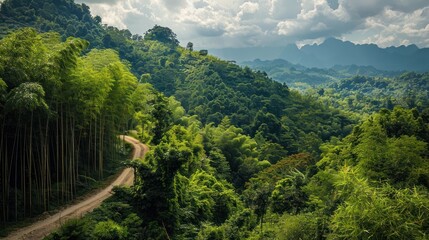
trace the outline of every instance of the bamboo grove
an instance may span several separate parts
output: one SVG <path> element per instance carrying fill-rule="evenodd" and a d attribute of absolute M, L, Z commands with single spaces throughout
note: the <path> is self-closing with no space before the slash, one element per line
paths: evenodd
<path fill-rule="evenodd" d="M 0 217 L 0 222 L 14 221 L 48 210 L 52 204 L 57 205 L 73 199 L 80 183 L 102 178 L 107 156 L 113 157 L 120 146 L 117 135 L 125 130 L 133 115 L 131 97 L 137 86 L 137 80 L 130 72 L 125 64 L 121 62 L 116 52 L 112 50 L 94 50 L 84 55 L 88 42 L 75 38 L 69 38 L 65 41 L 61 41 L 60 36 L 55 33 L 38 34 L 34 29 L 26 28 L 17 31 L 0 40 L 0 106 Z"/>

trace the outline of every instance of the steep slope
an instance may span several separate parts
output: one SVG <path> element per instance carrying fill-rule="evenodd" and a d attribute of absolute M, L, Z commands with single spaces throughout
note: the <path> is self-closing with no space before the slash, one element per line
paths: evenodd
<path fill-rule="evenodd" d="M 25 19 L 27 25 L 40 26 L 40 22 L 55 22 L 56 26 L 65 38 L 73 33 L 66 30 L 69 26 L 68 21 L 78 25 L 82 24 L 89 27 L 87 33 L 83 37 L 96 38 L 96 43 L 102 42 L 102 47 L 117 49 L 121 58 L 125 59 L 131 64 L 133 74 L 140 76 L 140 81 L 152 83 L 155 88 L 169 96 L 175 96 L 182 104 L 189 114 L 196 114 L 205 123 L 220 123 L 224 117 L 230 118 L 231 123 L 243 129 L 245 133 L 254 136 L 259 134 L 267 141 L 277 144 L 291 153 L 302 151 L 318 152 L 318 148 L 314 143 L 328 140 L 332 136 L 343 136 L 351 130 L 352 121 L 337 111 L 322 105 L 293 91 L 289 90 L 287 86 L 271 80 L 265 75 L 220 59 L 180 47 L 173 31 L 169 28 L 157 26 L 147 32 L 144 37 L 133 35 L 127 30 L 120 30 L 113 27 L 101 26 L 96 22 L 97 18 L 88 18 L 89 10 L 84 4 L 75 6 L 71 0 L 62 0 L 54 4 L 40 4 L 51 6 L 52 12 L 34 5 L 25 5 L 25 1 L 13 0 L 6 0 L 2 6 L 0 13 L 7 16 L 8 21 L 20 22 L 21 11 L 34 11 L 35 19 Z M 66 19 L 61 22 L 51 16 L 57 16 L 60 9 L 64 9 L 67 13 L 61 15 Z M 90 47 L 98 46 L 91 43 Z M 50 14 L 43 14 L 46 10 Z M 43 31 L 47 29 L 38 28 Z"/>
<path fill-rule="evenodd" d="M 397 107 L 392 110 L 383 109 L 360 124 L 346 137 L 354 123 L 348 115 L 290 89 L 284 84 L 272 80 L 264 73 L 207 55 L 206 51 L 196 52 L 189 43 L 186 49 L 180 46 L 173 31 L 165 27 L 155 26 L 142 37 L 130 35 L 129 31 L 104 26 L 103 47 L 113 48 L 125 59 L 122 63 L 114 50 L 95 50 L 81 56 L 76 43 L 84 45 L 84 41 L 71 38 L 63 44 L 55 34 L 36 34 L 34 30 L 24 29 L 1 40 L 0 76 L 0 109 L 8 103 L 12 113 L 21 111 L 30 121 L 20 123 L 20 116 L 0 115 L 1 120 L 7 120 L 6 134 L 0 134 L 8 150 L 0 152 L 2 191 L 2 212 L 17 206 L 21 191 L 31 201 L 31 191 L 25 187 L 34 183 L 32 176 L 47 176 L 42 172 L 31 172 L 35 153 L 48 163 L 43 150 L 63 142 L 67 151 L 50 152 L 54 161 L 58 155 L 70 156 L 65 161 L 74 157 L 74 136 L 83 136 L 80 148 L 83 159 L 91 155 L 95 145 L 103 146 L 109 136 L 114 140 L 120 130 L 136 128 L 132 133 L 154 145 L 151 152 L 143 159 L 137 159 L 129 164 L 134 168 L 135 180 L 132 188 L 115 188 L 112 198 L 81 220 L 70 221 L 47 239 L 306 239 L 368 239 L 424 239 L 428 234 L 429 204 L 428 195 L 429 177 L 427 144 L 429 140 L 428 109 L 423 112 Z M 387 83 L 356 78 L 354 82 L 341 84 L 343 89 L 370 88 Z M 428 81 L 424 75 L 409 76 L 403 79 L 422 86 Z M 37 117 L 41 114 L 53 131 L 46 131 Z M 96 163 L 109 153 L 100 148 L 94 159 Z M 14 168 L 15 183 L 2 173 Z M 13 139 L 21 139 L 24 151 L 16 150 Z M 52 109 L 61 110 L 46 115 L 46 104 Z M 129 72 L 127 66 L 132 67 L 140 82 Z M 63 72 L 65 63 L 70 63 L 70 72 Z M 42 198 L 43 186 L 34 190 Z M 51 139 L 36 141 L 46 133 Z M 35 124 L 31 124 L 34 109 L 36 114 Z M 29 177 L 17 183 L 19 175 Z M 54 131 L 65 123 L 64 131 Z M 154 87 L 167 94 L 168 98 L 156 91 Z M 73 171 L 62 171 L 68 173 L 73 179 Z M 49 179 L 39 178 L 43 183 Z M 81 172 L 74 179 L 79 179 Z"/>
<path fill-rule="evenodd" d="M 41 32 L 55 31 L 61 34 L 63 40 L 69 36 L 78 37 L 86 40 L 91 43 L 91 48 L 104 46 L 102 40 L 104 35 L 104 31 L 101 25 L 101 17 L 92 17 L 88 6 L 84 4 L 75 4 L 73 0 L 34 0 L 30 1 L 22 0 L 6 0 L 1 4 L 0 13 L 0 38 L 17 28 L 24 27 L 32 27 Z"/>
<path fill-rule="evenodd" d="M 260 135 L 264 139 L 273 143 L 278 144 L 292 153 L 303 151 L 318 151 L 309 146 L 309 142 L 326 141 L 333 135 L 342 136 L 350 130 L 351 121 L 339 112 L 324 106 L 291 90 L 285 85 L 270 79 L 264 73 L 246 68 L 209 56 L 202 56 L 198 53 L 179 48 L 174 49 L 165 49 L 159 52 L 162 48 L 155 52 L 154 45 L 158 43 L 146 41 L 142 43 L 147 45 L 153 51 L 150 55 L 165 56 L 165 68 L 153 68 L 147 81 L 151 83 L 160 91 L 176 97 L 182 104 L 189 114 L 195 114 L 199 116 L 203 123 L 220 123 L 224 117 L 228 117 L 234 125 L 238 126 L 252 136 Z M 173 52 L 168 54 L 168 50 Z"/>

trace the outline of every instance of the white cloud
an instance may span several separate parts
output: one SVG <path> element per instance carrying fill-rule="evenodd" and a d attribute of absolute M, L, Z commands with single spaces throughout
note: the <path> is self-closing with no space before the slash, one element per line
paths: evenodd
<path fill-rule="evenodd" d="M 269 45 L 310 42 L 328 37 L 335 37 L 360 43 L 376 43 L 382 46 L 395 45 L 414 43 L 422 47 L 429 47 L 429 0 L 423 0 L 78 0 L 89 5 L 93 14 L 101 16 L 104 23 L 122 28 L 128 27 L 133 33 L 142 34 L 156 24 L 169 27 L 177 34 L 180 41 L 184 42 L 193 41 L 196 47 L 200 45 L 208 48 L 230 46 Z"/>
<path fill-rule="evenodd" d="M 176 11 L 182 9 L 180 8 L 185 8 L 187 5 L 188 4 L 186 0 L 163 0 L 159 1 L 169 10 L 172 11 Z"/>
<path fill-rule="evenodd" d="M 244 2 L 239 8 L 240 10 L 237 15 L 238 20 L 240 20 L 247 17 L 247 18 L 251 18 L 259 9 L 259 4 L 254 2 Z"/>
<path fill-rule="evenodd" d="M 83 2 L 89 5 L 92 15 L 96 15 L 101 16 L 104 24 L 115 26 L 122 29 L 130 27 L 125 23 L 125 21 L 129 15 L 143 15 L 136 6 L 139 2 L 139 0 L 83 0 L 75 2 L 79 3 Z"/>
<path fill-rule="evenodd" d="M 425 41 L 429 36 L 425 28 L 429 21 L 429 18 L 425 17 L 427 6 L 429 6 L 429 2 L 420 0 L 407 1 L 408 4 L 401 0 L 361 0 L 357 1 L 345 0 L 339 0 L 337 9 L 331 2 L 330 4 L 324 0 L 302 0 L 301 5 L 301 11 L 296 19 L 290 19 L 279 22 L 278 27 L 278 33 L 286 37 L 298 39 L 306 39 L 330 37 L 332 36 L 342 38 L 353 39 L 357 42 L 367 42 L 376 43 L 382 46 L 386 46 L 390 44 L 397 45 L 414 42 L 421 46 L 426 46 Z"/>
<path fill-rule="evenodd" d="M 368 18 L 366 22 L 366 28 L 360 32 L 360 35 L 367 37 L 362 40 L 356 40 L 357 42 L 370 43 L 374 42 L 381 46 L 385 47 L 393 45 L 400 45 L 415 44 L 428 47 L 429 32 L 428 19 L 429 7 L 422 9 L 418 9 L 409 13 L 396 11 L 389 9 L 385 9 L 379 16 Z M 377 33 L 371 34 L 371 30 Z"/>
<path fill-rule="evenodd" d="M 270 8 L 270 16 L 271 16 L 275 19 L 280 19 L 282 20 L 287 19 L 291 19 L 296 18 L 296 16 L 300 13 L 301 9 L 301 5 L 300 0 L 271 0 L 272 4 Z"/>
<path fill-rule="evenodd" d="M 325 0 L 319 0 L 313 1 L 307 0 L 303 0 L 301 4 L 302 8 L 296 19 L 290 19 L 277 23 L 278 30 L 278 34 L 286 36 L 297 40 L 310 39 L 332 36 L 339 36 L 343 33 L 346 33 L 360 25 L 359 19 L 353 19 L 350 15 L 341 5 L 335 11 Z"/>

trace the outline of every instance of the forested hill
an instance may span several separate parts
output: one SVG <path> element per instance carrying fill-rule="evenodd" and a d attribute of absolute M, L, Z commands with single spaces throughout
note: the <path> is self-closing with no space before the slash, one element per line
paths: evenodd
<path fill-rule="evenodd" d="M 338 109 L 342 109 L 346 111 L 357 113 L 361 115 L 371 114 L 385 108 L 391 110 L 396 106 L 401 106 L 405 108 L 414 108 L 422 112 L 429 104 L 429 97 L 428 93 L 429 87 L 429 73 L 420 73 L 409 72 L 394 78 L 359 76 L 331 83 L 319 88 L 309 90 L 308 93 L 316 97 L 320 100 Z"/>
<path fill-rule="evenodd" d="M 102 206 L 80 220 L 69 221 L 47 239 L 299 239 L 426 239 L 429 234 L 429 169 L 428 164 L 429 114 L 424 102 L 411 106 L 398 104 L 374 113 L 381 106 L 374 106 L 359 123 L 349 114 L 332 108 L 329 101 L 319 102 L 316 96 L 304 95 L 268 77 L 266 73 L 216 58 L 203 51 L 194 51 L 192 43 L 180 44 L 174 32 L 167 27 L 155 26 L 142 36 L 102 24 L 102 19 L 90 15 L 89 8 L 69 0 L 4 0 L 1 6 L 0 78 L 0 222 L 6 224 L 47 211 L 76 197 L 80 189 L 104 176 L 107 166 L 127 153 L 117 136 L 125 131 L 151 147 L 145 158 L 125 162 L 135 170 L 134 186 L 114 188 L 114 194 Z M 366 78 L 356 78 L 331 87 L 342 92 L 387 84 L 395 94 L 399 91 L 395 84 Z M 407 74 L 400 77 L 412 84 L 425 87 L 427 74 Z M 362 105 L 360 95 L 351 92 L 338 97 L 354 98 L 350 107 Z M 369 96 L 380 96 L 378 91 L 368 92 Z M 325 96 L 325 89 L 319 89 L 318 96 Z M 326 89 L 326 96 L 336 90 Z"/>
<path fill-rule="evenodd" d="M 101 25 L 101 18 L 97 16 L 93 17 L 88 6 L 84 4 L 75 4 L 73 0 L 34 0 L 30 1 L 24 0 L 8 0 L 1 2 L 0 17 L 0 36 L 4 36 L 17 28 L 26 27 L 32 27 L 41 32 L 53 31 L 59 33 L 64 39 L 70 36 L 81 38 L 90 42 L 90 48 L 99 48 L 104 46 L 103 39 L 106 34 Z"/>
<path fill-rule="evenodd" d="M 379 70 L 371 66 L 364 66 L 350 65 L 346 66 L 340 65 L 336 65 L 328 69 L 322 68 L 310 68 L 281 59 L 269 60 L 263 60 L 255 59 L 257 60 L 243 62 L 243 65 L 248 66 L 253 69 L 259 70 L 267 73 L 268 76 L 279 82 L 286 83 L 290 88 L 297 89 L 304 91 L 310 88 L 326 87 L 327 85 L 346 79 L 351 78 L 357 75 L 372 77 L 393 77 L 398 76 L 404 72 L 398 71 L 385 71 Z"/>
<path fill-rule="evenodd" d="M 173 95 L 180 101 L 189 114 L 196 114 L 203 122 L 219 124 L 224 117 L 228 117 L 233 124 L 243 129 L 245 133 L 253 136 L 260 135 L 277 149 L 283 149 L 291 154 L 303 151 L 318 152 L 318 143 L 328 140 L 332 136 L 343 136 L 351 131 L 351 120 L 337 111 L 321 105 L 311 99 L 289 90 L 287 86 L 271 80 L 263 73 L 254 71 L 192 50 L 192 43 L 188 43 L 186 48 L 181 47 L 173 31 L 167 28 L 158 26 L 148 31 L 144 36 L 133 35 L 127 30 L 119 30 L 113 27 L 101 25 L 99 17 L 91 18 L 88 6 L 75 4 L 71 0 L 48 1 L 32 1 L 31 5 L 25 1 L 7 0 L 1 5 L 0 20 L 6 22 L 5 27 L 32 26 L 41 31 L 53 30 L 60 32 L 64 40 L 69 36 L 80 37 L 89 41 L 89 48 L 112 48 L 118 51 L 121 58 L 126 59 L 131 65 L 132 72 L 143 82 L 149 82 L 158 90 L 169 96 Z"/>
<path fill-rule="evenodd" d="M 196 237 L 197 229 L 186 231 L 178 227 L 179 222 L 200 227 L 204 219 L 221 223 L 241 209 L 242 204 L 231 190 L 243 191 L 248 180 L 259 171 L 291 154 L 306 151 L 317 157 L 320 144 L 333 136 L 344 136 L 351 131 L 352 121 L 342 114 L 288 89 L 285 85 L 269 79 L 265 74 L 224 61 L 201 52 L 193 51 L 192 43 L 188 43 L 186 48 L 180 46 L 175 34 L 169 28 L 156 26 L 145 33 L 144 37 L 133 35 L 128 31 L 102 25 L 99 17 L 92 18 L 88 7 L 68 1 L 32 1 L 6 0 L 1 4 L 0 77 L 1 137 L 0 141 L 1 195 L 1 222 L 15 221 L 44 212 L 75 198 L 87 184 L 103 177 L 109 164 L 123 151 L 115 136 L 128 128 L 136 129 L 135 134 L 141 140 L 156 147 L 149 163 L 137 162 L 133 164 L 139 174 L 136 178 L 139 183 L 133 191 L 134 201 L 149 203 L 143 209 L 135 210 L 148 222 L 137 227 L 155 228 L 154 222 L 164 221 L 169 234 L 175 232 Z M 221 208 L 225 203 L 227 212 L 210 210 L 213 214 L 199 210 L 185 210 L 196 206 L 189 198 L 197 195 L 181 195 L 180 208 L 171 201 L 180 195 L 171 189 L 174 181 L 183 185 L 173 187 L 178 189 L 203 186 L 194 179 L 205 178 L 220 182 L 215 191 L 228 193 L 226 198 L 211 199 L 209 208 Z M 157 189 L 161 196 L 148 197 L 153 189 Z M 180 103 L 157 92 L 153 87 L 169 96 L 174 96 Z M 199 217 L 183 216 L 184 211 L 200 215 Z M 150 207 L 156 201 L 158 208 Z M 144 171 L 149 167 L 152 173 Z"/>

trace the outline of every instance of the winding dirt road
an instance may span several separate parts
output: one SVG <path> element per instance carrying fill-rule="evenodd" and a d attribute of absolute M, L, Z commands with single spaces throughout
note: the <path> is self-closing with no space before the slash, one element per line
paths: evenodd
<path fill-rule="evenodd" d="M 67 209 L 62 210 L 54 215 L 11 233 L 6 239 L 41 239 L 43 238 L 59 227 L 67 220 L 73 218 L 79 218 L 97 207 L 106 199 L 111 196 L 113 186 L 122 185 L 128 186 L 132 185 L 134 177 L 133 169 L 129 168 L 125 168 L 118 178 L 107 187 L 98 193 L 85 199 L 80 202 L 66 208 Z M 148 150 L 148 147 L 132 137 L 124 136 L 119 136 L 127 142 L 131 143 L 134 147 L 133 155 L 133 159 L 138 158 L 142 158 Z"/>

